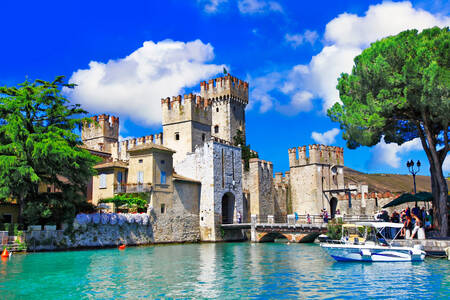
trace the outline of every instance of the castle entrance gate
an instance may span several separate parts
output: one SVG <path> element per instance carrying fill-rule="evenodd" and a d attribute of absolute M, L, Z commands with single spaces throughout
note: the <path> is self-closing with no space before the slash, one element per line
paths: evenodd
<path fill-rule="evenodd" d="M 222 224 L 233 224 L 234 211 L 235 203 L 235 196 L 230 192 L 228 192 L 222 196 Z"/>
<path fill-rule="evenodd" d="M 336 211 L 338 200 L 336 197 L 332 197 L 330 200 L 330 208 L 331 218 L 333 219 L 335 217 Z"/>

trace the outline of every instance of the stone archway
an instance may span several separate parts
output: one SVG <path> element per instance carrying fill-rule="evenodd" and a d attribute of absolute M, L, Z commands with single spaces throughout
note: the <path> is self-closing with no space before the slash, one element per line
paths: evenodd
<path fill-rule="evenodd" d="M 228 192 L 222 196 L 222 224 L 232 224 L 233 222 L 234 217 L 235 197 L 231 192 Z"/>
<path fill-rule="evenodd" d="M 332 220 L 335 216 L 337 207 L 338 199 L 336 197 L 332 197 L 330 200 L 330 213 L 331 215 L 330 216 Z"/>

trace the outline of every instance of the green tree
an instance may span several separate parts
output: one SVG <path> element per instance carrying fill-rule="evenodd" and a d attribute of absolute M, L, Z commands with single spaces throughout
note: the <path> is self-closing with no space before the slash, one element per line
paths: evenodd
<path fill-rule="evenodd" d="M 238 129 L 234 138 L 234 144 L 235 146 L 239 146 L 241 148 L 242 156 L 241 154 L 243 161 L 244 159 L 244 168 L 247 172 L 249 169 L 249 160 L 252 158 L 258 158 L 258 154 L 255 152 L 251 150 L 250 145 L 246 145 L 242 131 Z"/>
<path fill-rule="evenodd" d="M 100 200 L 101 203 L 112 203 L 114 204 L 116 209 L 124 205 L 126 205 L 131 211 L 135 211 L 136 212 L 139 210 L 145 209 L 147 205 L 147 200 L 144 198 L 148 197 L 148 195 L 144 193 L 140 193 L 136 194 L 122 194 L 116 195 L 113 197 Z"/>
<path fill-rule="evenodd" d="M 86 208 L 86 184 L 95 171 L 92 167 L 99 159 L 78 146 L 82 143 L 75 132 L 76 128 L 80 129 L 83 122 L 89 122 L 89 119 L 79 117 L 87 113 L 77 105 L 70 105 L 68 100 L 61 95 L 62 87 L 73 88 L 73 84 L 64 84 L 63 77 L 59 76 L 52 82 L 37 80 L 31 83 L 27 81 L 15 87 L 0 87 L 0 198 L 17 200 L 20 207 L 20 219 L 28 224 L 33 222 L 50 223 L 58 223 L 71 218 L 81 209 Z M 51 193 L 39 191 L 40 187 L 46 189 L 47 184 L 53 186 L 57 192 Z"/>
<path fill-rule="evenodd" d="M 337 86 L 342 104 L 337 103 L 327 112 L 332 120 L 339 122 L 344 131 L 343 136 L 349 148 L 356 148 L 361 145 L 372 146 L 380 142 L 383 137 L 386 143 L 395 143 L 399 144 L 419 138 L 429 161 L 434 200 L 433 206 L 441 236 L 447 236 L 448 229 L 447 209 L 446 205 L 448 189 L 443 173 L 442 166 L 449 149 L 449 130 L 450 108 L 449 92 L 450 84 L 450 36 L 448 27 L 441 29 L 436 27 L 420 32 L 413 30 L 405 31 L 395 36 L 388 37 L 374 43 L 353 60 L 355 64 L 351 74 L 341 74 Z"/>

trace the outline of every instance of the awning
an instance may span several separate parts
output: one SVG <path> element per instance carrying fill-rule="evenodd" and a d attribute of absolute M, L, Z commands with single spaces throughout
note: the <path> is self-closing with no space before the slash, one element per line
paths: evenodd
<path fill-rule="evenodd" d="M 427 202 L 432 201 L 433 197 L 431 193 L 425 192 L 420 192 L 416 194 L 412 194 L 408 193 L 403 194 L 397 198 L 382 207 L 385 208 L 395 206 L 397 206 L 405 203 L 420 202 Z M 448 201 L 450 201 L 450 198 L 448 198 Z"/>
<path fill-rule="evenodd" d="M 374 227 L 378 229 L 387 227 L 390 228 L 403 228 L 403 223 L 384 222 L 358 222 L 357 225 L 367 226 Z"/>

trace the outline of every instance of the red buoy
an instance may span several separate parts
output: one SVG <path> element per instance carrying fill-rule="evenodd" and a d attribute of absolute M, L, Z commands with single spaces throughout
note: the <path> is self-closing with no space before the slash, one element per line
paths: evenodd
<path fill-rule="evenodd" d="M 119 250 L 124 250 L 126 246 L 126 245 L 123 244 L 119 246 Z"/>
<path fill-rule="evenodd" d="M 11 255 L 10 254 L 6 248 L 5 248 L 2 253 L 1 256 L 3 258 L 7 258 Z"/>

